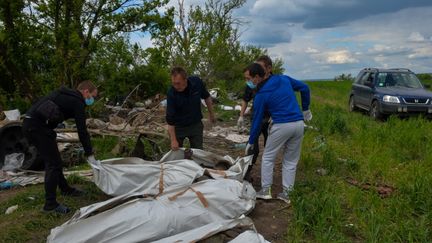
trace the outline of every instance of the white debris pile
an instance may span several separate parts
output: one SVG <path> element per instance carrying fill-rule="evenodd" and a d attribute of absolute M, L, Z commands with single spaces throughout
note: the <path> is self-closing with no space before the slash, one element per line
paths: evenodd
<path fill-rule="evenodd" d="M 8 181 L 12 183 L 12 185 L 17 186 L 25 186 L 29 185 L 40 184 L 44 182 L 44 172 L 24 171 L 13 172 L 11 171 L 6 171 L 0 170 L 0 182 Z M 83 170 L 81 171 L 66 171 L 63 173 L 67 176 L 72 174 L 80 176 L 90 181 L 94 173 L 90 170 Z"/>
<path fill-rule="evenodd" d="M 232 106 L 224 105 L 219 105 L 219 108 L 226 111 L 239 111 L 241 110 L 241 106 L 239 105 Z"/>
<path fill-rule="evenodd" d="M 20 169 L 24 161 L 25 155 L 22 153 L 12 153 L 10 154 L 5 155 L 3 167 L 2 166 L 1 170 L 6 171 L 14 171 Z"/>
<path fill-rule="evenodd" d="M 91 118 L 86 120 L 88 129 L 104 131 L 121 132 L 131 134 L 144 131 L 148 131 L 164 133 L 166 129 L 164 128 L 165 116 L 165 108 L 160 104 L 161 96 L 157 94 L 155 97 L 148 99 L 143 102 L 136 102 L 134 108 L 125 108 L 121 106 L 115 106 L 105 105 L 108 114 L 105 121 L 98 119 Z"/>
<path fill-rule="evenodd" d="M 6 119 L 4 120 L 9 121 L 19 121 L 20 119 L 20 115 L 21 117 L 20 111 L 17 109 L 13 109 L 15 110 L 9 110 L 3 111 L 4 114 Z"/>
<path fill-rule="evenodd" d="M 244 143 L 248 141 L 249 137 L 248 135 L 238 133 L 238 127 L 225 127 L 215 126 L 209 131 L 204 131 L 204 134 L 209 137 L 222 137 L 235 143 Z"/>

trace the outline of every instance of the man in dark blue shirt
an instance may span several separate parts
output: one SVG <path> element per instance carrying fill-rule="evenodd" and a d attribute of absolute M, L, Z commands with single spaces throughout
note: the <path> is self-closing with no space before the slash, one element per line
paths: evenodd
<path fill-rule="evenodd" d="M 169 90 L 167 96 L 167 103 L 166 118 L 168 125 L 168 132 L 170 136 L 172 150 L 177 150 L 183 146 L 184 139 L 188 137 L 191 147 L 201 149 L 203 148 L 203 125 L 201 119 L 203 118 L 201 110 L 201 99 L 204 99 L 208 109 L 210 122 L 214 123 L 215 121 L 211 97 L 200 78 L 195 76 L 188 77 L 184 68 L 180 67 L 174 67 L 171 71 L 172 86 Z"/>

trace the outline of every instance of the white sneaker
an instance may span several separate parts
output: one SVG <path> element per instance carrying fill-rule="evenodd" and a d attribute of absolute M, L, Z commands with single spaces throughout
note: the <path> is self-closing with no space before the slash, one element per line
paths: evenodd
<path fill-rule="evenodd" d="M 256 194 L 256 198 L 267 200 L 272 199 L 271 188 L 271 187 L 267 188 L 263 188 L 259 191 Z"/>
<path fill-rule="evenodd" d="M 290 204 L 291 203 L 289 198 L 288 193 L 287 194 L 285 190 L 284 192 L 282 192 L 277 195 L 277 199 L 279 199 L 283 201 L 288 204 Z"/>

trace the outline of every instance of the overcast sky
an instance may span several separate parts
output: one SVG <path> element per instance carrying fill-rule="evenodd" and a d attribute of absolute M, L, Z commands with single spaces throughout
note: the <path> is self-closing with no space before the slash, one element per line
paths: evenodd
<path fill-rule="evenodd" d="M 244 6 L 234 12 L 235 16 L 249 22 L 242 27 L 241 42 L 267 48 L 272 58 L 281 57 L 285 64 L 286 74 L 298 79 L 331 78 L 343 73 L 357 75 L 358 71 L 365 67 L 377 67 L 392 68 L 399 67 L 408 68 L 417 73 L 432 72 L 432 0 L 248 0 Z M 204 2 L 196 0 L 184 0 L 188 4 L 198 4 Z M 176 5 L 177 0 L 171 0 L 170 4 Z"/>

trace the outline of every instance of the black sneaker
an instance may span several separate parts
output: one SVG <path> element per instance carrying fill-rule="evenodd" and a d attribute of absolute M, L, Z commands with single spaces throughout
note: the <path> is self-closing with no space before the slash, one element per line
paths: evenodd
<path fill-rule="evenodd" d="M 71 211 L 69 207 L 65 206 L 66 205 L 59 204 L 58 206 L 52 209 L 45 209 L 44 207 L 42 211 L 45 213 L 53 213 L 66 214 L 70 212 Z"/>
<path fill-rule="evenodd" d="M 83 191 L 75 188 L 71 188 L 73 189 L 67 191 L 63 191 L 62 190 L 61 195 L 65 196 L 76 197 L 78 197 L 82 196 L 86 193 Z"/>

